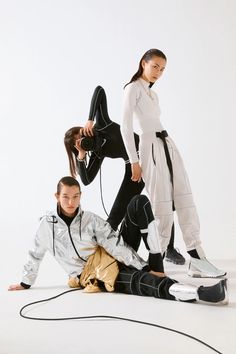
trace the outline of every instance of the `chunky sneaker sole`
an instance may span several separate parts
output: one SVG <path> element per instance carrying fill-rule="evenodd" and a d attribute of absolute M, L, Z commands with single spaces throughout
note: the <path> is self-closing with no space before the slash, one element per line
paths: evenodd
<path fill-rule="evenodd" d="M 198 294 L 199 300 L 209 304 L 226 305 L 228 304 L 228 298 L 227 283 L 227 279 L 223 279 L 225 280 L 222 280 L 218 283 L 212 286 L 207 287 L 205 286 L 200 286 L 198 289 Z"/>
<path fill-rule="evenodd" d="M 192 277 L 199 278 L 217 278 L 222 277 L 226 275 L 226 272 L 217 268 L 206 259 L 207 258 L 200 259 L 192 258 L 192 256 L 189 265 L 188 275 Z"/>
<path fill-rule="evenodd" d="M 184 265 L 185 263 L 185 258 L 180 254 L 178 250 L 174 248 L 175 249 L 167 249 L 165 259 L 168 262 L 170 262 L 177 265 Z"/>

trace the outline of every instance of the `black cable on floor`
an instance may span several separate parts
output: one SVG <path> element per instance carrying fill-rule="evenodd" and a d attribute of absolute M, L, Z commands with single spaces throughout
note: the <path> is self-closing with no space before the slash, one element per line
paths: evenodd
<path fill-rule="evenodd" d="M 67 293 L 80 290 L 81 289 L 71 289 L 73 290 L 68 290 L 52 297 L 45 299 L 32 302 L 23 306 L 19 312 L 20 316 L 26 319 L 36 320 L 49 321 L 75 320 L 75 319 L 79 320 L 92 319 L 106 319 L 119 320 L 131 322 L 146 325 L 155 327 L 176 333 L 187 337 L 198 342 L 219 354 L 224 354 L 205 342 L 195 337 L 183 332 L 167 327 L 159 325 L 152 323 L 136 320 L 128 318 L 119 317 L 115 316 L 103 315 L 82 316 L 55 318 L 41 318 L 28 316 L 23 314 L 23 310 L 30 306 L 55 299 Z"/>

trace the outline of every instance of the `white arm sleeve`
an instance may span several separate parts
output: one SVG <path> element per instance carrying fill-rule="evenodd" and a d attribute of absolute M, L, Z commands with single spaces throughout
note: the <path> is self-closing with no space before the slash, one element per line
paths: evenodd
<path fill-rule="evenodd" d="M 136 105 L 137 101 L 137 94 L 138 94 L 136 86 L 130 84 L 125 88 L 124 93 L 124 97 L 123 108 L 121 128 L 121 132 L 126 150 L 131 164 L 132 163 L 138 162 L 138 155 L 136 149 L 134 137 L 133 124 L 133 117 L 134 109 Z"/>

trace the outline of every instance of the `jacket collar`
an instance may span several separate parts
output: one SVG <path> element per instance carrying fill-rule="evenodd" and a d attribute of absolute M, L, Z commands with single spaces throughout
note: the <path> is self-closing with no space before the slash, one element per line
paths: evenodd
<path fill-rule="evenodd" d="M 47 211 L 46 214 L 47 221 L 51 223 L 57 223 L 63 221 L 63 223 L 64 223 L 63 219 L 60 216 L 58 212 L 58 207 L 56 210 L 52 211 Z M 79 221 L 81 219 L 83 212 L 80 205 L 79 205 L 77 213 L 72 222 L 72 224 Z"/>

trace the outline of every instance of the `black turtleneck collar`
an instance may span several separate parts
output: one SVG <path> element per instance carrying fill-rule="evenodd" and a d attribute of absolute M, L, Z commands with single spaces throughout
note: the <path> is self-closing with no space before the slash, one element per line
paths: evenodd
<path fill-rule="evenodd" d="M 57 207 L 58 214 L 61 219 L 68 225 L 66 226 L 70 226 L 72 222 L 77 215 L 79 210 L 79 208 L 76 209 L 75 214 L 75 215 L 71 217 L 72 216 L 67 216 L 64 214 L 62 212 L 59 207 L 58 209 Z"/>

